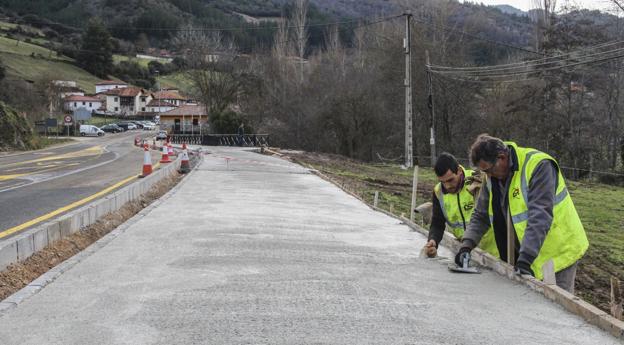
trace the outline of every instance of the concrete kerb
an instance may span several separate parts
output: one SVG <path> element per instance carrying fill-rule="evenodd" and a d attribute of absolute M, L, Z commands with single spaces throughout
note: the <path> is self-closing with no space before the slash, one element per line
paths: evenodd
<path fill-rule="evenodd" d="M 127 203 L 140 197 L 146 191 L 157 182 L 177 171 L 179 159 L 156 171 L 147 178 L 135 182 L 113 193 L 59 217 L 54 220 L 35 227 L 6 241 L 0 248 L 0 271 L 14 263 L 25 260 L 39 250 L 94 223 L 103 216 L 119 209 Z M 137 188 L 142 184 L 147 188 Z"/>
<path fill-rule="evenodd" d="M 62 274 L 69 270 L 74 266 L 111 242 L 121 234 L 127 231 L 129 227 L 147 215 L 178 191 L 190 178 L 185 178 L 177 185 L 158 199 L 109 233 L 92 244 L 84 250 L 61 263 L 42 275 L 25 287 L 0 302 L 0 315 L 9 310 L 18 306 L 18 304 L 37 293 L 46 286 L 54 281 Z M 192 176 L 197 171 L 194 168 L 186 177 Z M 177 172 L 177 169 L 172 170 Z"/>
<path fill-rule="evenodd" d="M 591 324 L 598 327 L 619 339 L 624 339 L 624 321 L 619 320 L 589 303 L 584 301 L 578 297 L 571 294 L 555 285 L 547 285 L 531 276 L 520 276 L 515 273 L 513 267 L 497 259 L 476 247 L 472 252 L 472 259 L 480 265 L 490 269 L 497 273 L 517 282 L 524 284 L 533 290 L 543 295 L 550 300 L 560 305 L 570 312 L 581 317 Z M 332 183 L 350 195 L 361 201 L 372 209 L 383 213 L 401 221 L 414 231 L 418 232 L 426 236 L 428 235 L 428 231 L 404 217 L 397 216 L 381 208 L 370 205 L 360 196 L 342 187 L 341 183 L 315 169 L 309 169 L 312 173 Z M 461 243 L 455 239 L 452 235 L 445 233 L 441 244 L 455 252 L 459 250 Z"/>

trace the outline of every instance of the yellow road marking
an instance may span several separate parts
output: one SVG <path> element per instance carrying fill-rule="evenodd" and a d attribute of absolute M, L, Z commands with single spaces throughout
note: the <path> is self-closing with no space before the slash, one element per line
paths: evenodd
<path fill-rule="evenodd" d="M 60 166 L 56 166 L 52 165 L 52 167 L 47 169 L 43 169 L 37 170 L 31 172 L 19 174 L 4 175 L 0 175 L 0 181 L 10 180 L 24 176 L 32 175 L 44 172 L 46 172 L 72 166 L 79 165 L 79 163 L 71 163 L 64 165 Z"/>
<path fill-rule="evenodd" d="M 101 191 L 81 200 L 75 202 L 44 215 L 14 227 L 5 230 L 0 233 L 0 238 L 3 238 L 17 232 L 36 224 L 51 218 L 57 215 L 82 205 L 99 197 L 106 194 L 119 187 L 137 178 L 137 176 L 133 175 Z"/>
<path fill-rule="evenodd" d="M 4 165 L 6 167 L 20 165 L 31 163 L 51 161 L 54 160 L 75 158 L 100 155 L 104 152 L 102 146 L 98 145 L 99 146 L 94 146 L 83 150 L 72 152 L 67 153 L 59 155 L 45 157 L 26 161 L 13 163 Z"/>

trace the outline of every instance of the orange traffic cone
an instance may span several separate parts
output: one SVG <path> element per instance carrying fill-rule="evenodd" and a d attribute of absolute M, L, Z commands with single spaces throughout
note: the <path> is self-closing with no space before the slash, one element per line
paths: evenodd
<path fill-rule="evenodd" d="M 189 158 L 186 145 L 184 142 L 182 146 L 181 161 L 180 168 L 179 172 L 184 174 L 190 172 L 190 167 Z"/>
<path fill-rule="evenodd" d="M 142 174 L 138 176 L 142 178 L 147 176 L 152 173 L 152 167 L 151 156 L 149 150 L 149 145 L 145 143 L 144 148 L 144 160 Z"/>
<path fill-rule="evenodd" d="M 172 161 L 169 159 L 168 152 L 168 147 L 164 144 L 163 143 L 162 150 L 162 157 L 160 161 L 160 163 L 169 163 Z"/>
<path fill-rule="evenodd" d="M 174 156 L 176 155 L 172 145 L 170 144 L 172 143 L 168 143 L 168 155 L 170 156 Z"/>

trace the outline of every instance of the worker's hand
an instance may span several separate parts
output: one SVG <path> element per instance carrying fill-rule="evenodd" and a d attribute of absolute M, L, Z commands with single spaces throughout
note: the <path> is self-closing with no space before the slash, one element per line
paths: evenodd
<path fill-rule="evenodd" d="M 471 252 L 471 248 L 467 247 L 461 247 L 456 256 L 455 257 L 455 262 L 458 267 L 462 267 L 463 265 L 464 258 L 466 257 L 466 254 L 468 254 Z"/>
<path fill-rule="evenodd" d="M 435 240 L 432 239 L 428 241 L 424 247 L 424 251 L 428 258 L 433 258 L 437 256 L 437 245 Z"/>
<path fill-rule="evenodd" d="M 535 276 L 533 271 L 529 263 L 524 261 L 518 261 L 515 267 L 515 273 L 518 275 L 526 275 Z"/>

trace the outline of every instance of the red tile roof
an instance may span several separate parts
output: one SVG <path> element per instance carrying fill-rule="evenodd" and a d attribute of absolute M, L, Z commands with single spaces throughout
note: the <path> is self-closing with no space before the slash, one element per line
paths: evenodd
<path fill-rule="evenodd" d="M 99 82 L 94 85 L 126 85 L 128 84 L 122 81 L 105 80 L 100 82 Z"/>
<path fill-rule="evenodd" d="M 146 91 L 142 89 L 137 87 L 126 87 L 124 88 L 118 88 L 109 90 L 104 93 L 107 95 L 114 95 L 122 97 L 135 97 L 140 94 L 145 92 Z"/>
<path fill-rule="evenodd" d="M 169 99 L 174 100 L 187 100 L 187 98 L 179 94 L 180 93 L 176 90 L 164 90 L 162 91 L 154 92 L 153 95 L 155 99 L 161 99 L 165 100 Z"/>
<path fill-rule="evenodd" d="M 72 95 L 67 97 L 64 99 L 64 102 L 79 102 L 77 101 L 83 102 L 81 101 L 90 102 L 101 102 L 103 101 L 96 97 L 84 96 L 76 95 Z"/>
<path fill-rule="evenodd" d="M 204 105 L 184 105 L 177 108 L 161 114 L 161 117 L 164 116 L 207 116 L 207 112 Z"/>
<path fill-rule="evenodd" d="M 164 101 L 157 100 L 153 99 L 146 105 L 149 107 L 177 107 L 177 106 L 171 103 Z"/>

